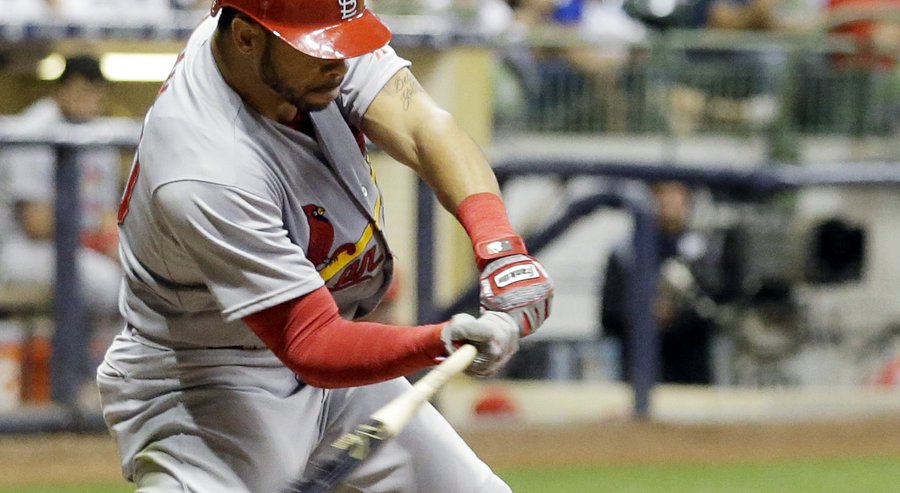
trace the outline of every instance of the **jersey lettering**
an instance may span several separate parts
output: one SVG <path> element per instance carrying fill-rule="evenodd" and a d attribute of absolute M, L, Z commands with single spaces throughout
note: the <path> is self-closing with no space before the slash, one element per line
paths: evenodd
<path fill-rule="evenodd" d="M 349 265 L 345 268 L 333 289 L 341 289 L 361 282 L 371 278 L 373 273 L 380 265 L 384 259 L 384 254 L 378 255 L 377 247 L 372 247 L 362 256 L 356 259 Z"/>

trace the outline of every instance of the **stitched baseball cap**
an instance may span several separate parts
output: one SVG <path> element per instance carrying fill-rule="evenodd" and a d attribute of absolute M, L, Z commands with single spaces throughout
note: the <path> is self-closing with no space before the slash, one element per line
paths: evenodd
<path fill-rule="evenodd" d="M 391 38 L 391 31 L 365 5 L 365 0 L 215 0 L 210 13 L 215 16 L 221 8 L 231 7 L 249 16 L 294 48 L 310 56 L 325 59 L 344 59 L 359 56 L 376 50 L 386 45 Z"/>

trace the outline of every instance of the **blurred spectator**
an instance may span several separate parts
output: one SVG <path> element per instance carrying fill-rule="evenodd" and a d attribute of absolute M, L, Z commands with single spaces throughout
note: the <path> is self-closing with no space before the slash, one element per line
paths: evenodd
<path fill-rule="evenodd" d="M 835 69 L 849 78 L 851 90 L 842 100 L 856 109 L 850 117 L 852 123 L 852 132 L 858 135 L 873 131 L 889 131 L 900 127 L 900 72 L 896 71 L 900 42 L 900 22 L 895 15 L 900 11 L 900 0 L 828 0 L 825 17 L 831 28 L 830 33 L 852 37 L 856 44 L 856 52 L 852 54 L 837 54 L 831 58 Z M 860 14 L 856 20 L 835 21 L 848 13 Z M 879 15 L 879 8 L 882 12 L 893 8 L 894 17 Z"/>
<path fill-rule="evenodd" d="M 6 147 L 0 153 L 0 179 L 4 184 L 0 202 L 12 219 L 0 238 L 0 283 L 52 286 L 55 271 L 54 219 L 55 151 L 49 145 Z M 121 156 L 116 148 L 90 148 L 79 151 L 77 159 L 80 173 L 81 226 L 83 246 L 77 254 L 81 288 L 92 325 L 96 328 L 118 324 L 118 290 L 121 280 L 118 263 L 115 214 L 120 190 Z M 107 86 L 96 59 L 89 56 L 75 56 L 67 59 L 66 68 L 56 83 L 52 96 L 36 101 L 20 115 L 22 125 L 43 128 L 62 122 L 80 123 L 89 121 L 101 115 Z"/>
<path fill-rule="evenodd" d="M 671 127 L 675 134 L 689 134 L 703 124 L 714 125 L 720 124 L 746 126 L 752 129 L 766 127 L 775 121 L 780 111 L 779 91 L 785 80 L 786 53 L 782 49 L 768 47 L 760 43 L 755 46 L 739 46 L 715 49 L 687 48 L 682 55 L 681 66 L 669 95 Z M 678 24 L 671 27 L 741 31 L 792 31 L 809 29 L 814 21 L 822 0 L 699 0 L 689 4 L 689 9 L 682 14 Z"/>
<path fill-rule="evenodd" d="M 89 24 L 110 24 L 117 25 L 162 22 L 170 19 L 172 10 L 171 0 L 49 0 L 54 6 L 57 16 L 67 21 Z"/>
<path fill-rule="evenodd" d="M 855 46 L 851 52 L 830 53 L 819 56 L 810 56 L 801 61 L 794 110 L 796 123 L 801 129 L 849 134 L 858 136 L 875 133 L 887 133 L 900 127 L 900 72 L 896 71 L 897 55 L 900 51 L 900 21 L 879 12 L 900 9 L 900 0 L 822 0 L 827 3 L 816 18 L 818 26 L 827 33 L 851 41 Z"/>
<path fill-rule="evenodd" d="M 659 329 L 661 345 L 661 381 L 686 384 L 711 384 L 711 347 L 716 325 L 714 321 L 715 305 L 709 293 L 714 290 L 709 265 L 716 263 L 708 248 L 709 242 L 701 233 L 692 229 L 689 224 L 692 207 L 692 191 L 680 182 L 661 182 L 652 186 L 659 229 L 657 248 L 660 273 L 660 281 L 653 310 Z M 632 280 L 633 264 L 631 238 L 615 246 L 608 260 L 602 280 L 601 319 L 602 337 L 611 338 L 621 349 L 620 368 L 623 379 L 630 380 L 628 363 L 631 352 L 629 333 L 632 327 L 628 313 L 628 287 Z"/>
<path fill-rule="evenodd" d="M 900 11 L 900 0 L 828 0 L 825 12 L 826 20 L 830 17 L 836 17 L 848 12 L 860 12 L 862 19 L 836 23 L 830 28 L 832 33 L 852 36 L 856 41 L 858 48 L 857 55 L 850 57 L 841 56 L 837 58 L 838 63 L 842 65 L 860 67 L 858 68 L 887 70 L 894 68 L 897 63 L 897 54 L 900 49 L 900 20 L 893 18 L 883 18 L 879 16 L 878 11 L 873 9 L 871 14 L 863 14 L 870 7 L 894 8 L 895 14 Z"/>
<path fill-rule="evenodd" d="M 623 68 L 629 60 L 631 46 L 645 38 L 645 28 L 623 12 L 621 0 L 571 0 L 563 2 L 551 0 L 508 0 L 514 20 L 507 32 L 509 37 L 524 44 L 507 47 L 501 54 L 506 67 L 515 75 L 521 89 L 521 107 L 518 113 L 511 113 L 505 101 L 498 107 L 498 118 L 520 121 L 541 130 L 622 130 L 625 125 L 624 97 L 619 84 Z M 528 38 L 549 41 L 532 46 L 527 45 Z"/>
<path fill-rule="evenodd" d="M 56 19 L 87 25 L 110 25 L 158 23 L 170 21 L 174 12 L 187 11 L 208 13 L 211 2 L 206 0 L 0 0 L 0 9 L 3 13 L 2 22 L 38 22 Z"/>
<path fill-rule="evenodd" d="M 45 19 L 51 17 L 51 6 L 48 0 L 0 0 L 0 9 L 3 13 L 2 18 L 4 22 L 13 22 L 36 21 Z"/>

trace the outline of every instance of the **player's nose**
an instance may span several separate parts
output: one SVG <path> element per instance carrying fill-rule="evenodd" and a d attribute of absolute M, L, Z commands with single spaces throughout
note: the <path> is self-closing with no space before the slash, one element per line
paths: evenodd
<path fill-rule="evenodd" d="M 323 74 L 329 77 L 337 79 L 342 79 L 346 74 L 348 70 L 348 66 L 346 60 L 329 60 L 323 67 Z"/>

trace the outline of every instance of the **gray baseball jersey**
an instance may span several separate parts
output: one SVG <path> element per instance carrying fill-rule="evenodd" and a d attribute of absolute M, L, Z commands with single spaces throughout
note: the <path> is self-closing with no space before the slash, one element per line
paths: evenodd
<path fill-rule="evenodd" d="M 209 47 L 215 20 L 210 18 L 196 30 L 148 116 L 119 213 L 122 261 L 127 275 L 121 303 L 128 325 L 109 349 L 97 375 L 105 419 L 117 441 L 124 474 L 147 493 L 194 492 L 269 493 L 284 487 L 332 439 L 365 420 L 370 413 L 410 387 L 405 378 L 357 388 L 325 390 L 303 385 L 241 321 L 241 317 L 303 295 L 326 285 L 334 296 L 345 319 L 358 316 L 374 308 L 390 281 L 391 257 L 383 236 L 381 198 L 373 173 L 350 126 L 358 127 L 368 106 L 391 77 L 408 63 L 388 47 L 350 61 L 338 101 L 311 116 L 315 138 L 265 118 L 247 106 L 221 77 Z M 349 491 L 386 492 L 507 493 L 511 490 L 481 462 L 437 412 L 427 405 L 404 432 L 376 453 L 348 479 Z"/>
<path fill-rule="evenodd" d="M 389 48 L 350 61 L 339 100 L 324 110 L 311 115 L 316 138 L 266 118 L 246 106 L 220 75 L 209 48 L 209 32 L 215 23 L 207 22 L 191 39 L 176 68 L 147 117 L 120 217 L 121 253 L 127 277 L 123 303 L 125 319 L 147 337 L 171 345 L 202 346 L 264 346 L 239 318 L 300 296 L 328 284 L 345 318 L 355 318 L 373 309 L 389 283 L 391 257 L 383 238 L 381 196 L 372 171 L 346 121 L 357 126 L 369 104 L 391 76 L 408 64 Z"/>

